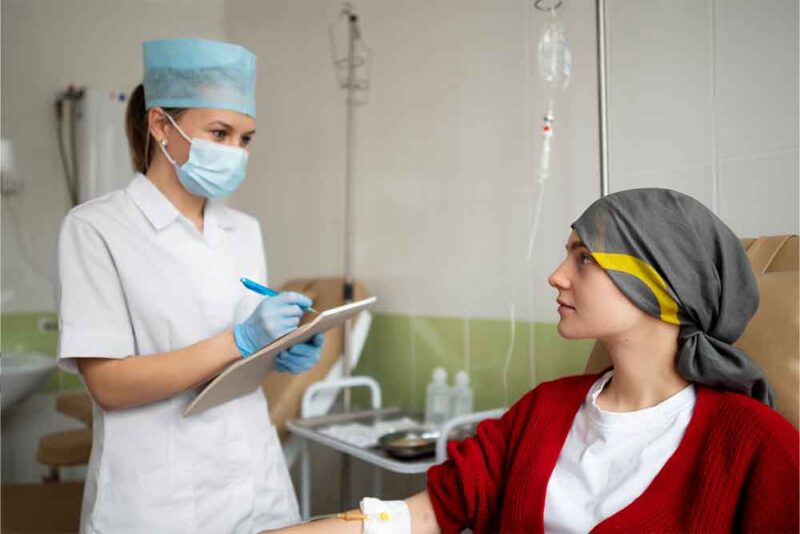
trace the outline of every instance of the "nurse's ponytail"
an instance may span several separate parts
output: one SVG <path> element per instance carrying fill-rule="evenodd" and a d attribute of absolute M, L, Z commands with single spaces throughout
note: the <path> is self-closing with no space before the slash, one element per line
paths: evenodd
<path fill-rule="evenodd" d="M 132 164 L 135 171 L 145 174 L 150 166 L 156 146 L 153 138 L 148 135 L 149 129 L 148 118 L 143 85 L 139 84 L 133 91 L 129 99 L 126 112 L 126 131 Z M 164 108 L 176 121 L 185 110 L 183 108 Z"/>
<path fill-rule="evenodd" d="M 146 172 L 152 158 L 152 146 L 146 146 L 153 143 L 148 138 L 148 124 L 143 85 L 139 84 L 134 90 L 130 96 L 127 107 L 126 116 L 126 133 L 128 140 L 131 159 L 134 170 L 143 174 Z"/>

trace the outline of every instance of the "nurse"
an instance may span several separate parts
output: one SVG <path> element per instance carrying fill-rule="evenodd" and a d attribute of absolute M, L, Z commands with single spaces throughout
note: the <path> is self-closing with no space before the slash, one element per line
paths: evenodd
<path fill-rule="evenodd" d="M 284 457 L 261 390 L 185 419 L 180 414 L 200 386 L 229 365 L 296 327 L 310 299 L 294 292 L 267 299 L 241 288 L 239 278 L 268 279 L 258 221 L 217 201 L 235 190 L 245 178 L 249 144 L 255 132 L 255 55 L 238 45 L 198 39 L 171 39 L 144 42 L 144 82 L 135 89 L 128 104 L 126 127 L 136 173 L 128 187 L 76 207 L 63 220 L 58 246 L 57 292 L 60 322 L 59 357 L 62 368 L 80 374 L 94 401 L 93 445 L 84 494 L 80 532 L 95 533 L 252 532 L 298 522 L 298 507 Z M 275 365 L 279 371 L 297 373 L 308 369 L 320 359 L 321 335 L 281 353 Z"/>

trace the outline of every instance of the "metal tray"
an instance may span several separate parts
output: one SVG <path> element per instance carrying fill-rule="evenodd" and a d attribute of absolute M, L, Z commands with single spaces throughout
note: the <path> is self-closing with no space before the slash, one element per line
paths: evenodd
<path fill-rule="evenodd" d="M 440 431 L 428 428 L 420 427 L 421 428 L 408 429 L 390 433 L 383 436 L 379 439 L 379 443 L 382 449 L 391 455 L 400 458 L 413 458 L 431 455 L 435 453 L 436 442 L 440 435 Z"/>

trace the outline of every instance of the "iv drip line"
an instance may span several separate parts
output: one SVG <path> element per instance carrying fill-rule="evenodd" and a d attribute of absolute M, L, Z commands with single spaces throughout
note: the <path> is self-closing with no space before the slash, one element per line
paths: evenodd
<path fill-rule="evenodd" d="M 572 59 L 562 24 L 557 21 L 555 10 L 563 4 L 560 0 L 548 8 L 552 20 L 546 27 L 540 39 L 538 47 L 538 57 L 539 73 L 549 90 L 548 102 L 541 134 L 541 147 L 538 174 L 538 189 L 524 262 L 523 273 L 533 274 L 531 262 L 542 211 L 545 187 L 550 175 L 550 167 L 554 121 L 555 97 L 557 93 L 566 89 L 571 73 Z M 503 369 L 503 405 L 508 407 L 508 376 L 516 339 L 516 281 L 511 293 L 510 318 L 510 335 L 509 346 Z M 535 364 L 534 354 L 535 316 L 530 327 L 529 352 L 529 360 Z M 529 284 L 530 302 L 534 304 L 534 287 L 532 279 Z M 537 0 L 534 4 L 535 8 L 541 11 L 547 11 L 540 5 L 544 0 Z M 526 30 L 526 60 L 528 57 L 528 33 Z"/>

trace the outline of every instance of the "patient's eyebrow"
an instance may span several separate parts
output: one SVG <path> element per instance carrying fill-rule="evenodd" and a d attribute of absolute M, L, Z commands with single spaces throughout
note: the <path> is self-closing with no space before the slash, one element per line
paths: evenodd
<path fill-rule="evenodd" d="M 579 248 L 587 248 L 583 241 L 579 240 L 577 240 L 567 245 L 565 245 L 565 249 L 569 252 Z"/>

